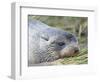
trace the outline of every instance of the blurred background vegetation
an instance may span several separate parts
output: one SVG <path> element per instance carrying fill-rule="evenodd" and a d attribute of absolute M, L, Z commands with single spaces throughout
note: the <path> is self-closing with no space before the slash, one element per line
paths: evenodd
<path fill-rule="evenodd" d="M 44 23 L 50 26 L 57 28 L 59 28 L 72 33 L 75 35 L 76 35 L 77 39 L 78 39 L 80 48 L 80 53 L 73 57 L 68 57 L 61 60 L 63 61 L 57 61 L 57 63 L 64 64 L 87 64 L 88 62 L 88 50 L 87 46 L 88 48 L 87 44 L 88 40 L 87 42 L 88 36 L 88 18 L 86 17 L 78 17 L 64 16 L 40 16 L 36 15 L 32 16 L 34 15 L 29 15 L 28 18 L 30 19 L 34 19 L 39 20 Z"/>

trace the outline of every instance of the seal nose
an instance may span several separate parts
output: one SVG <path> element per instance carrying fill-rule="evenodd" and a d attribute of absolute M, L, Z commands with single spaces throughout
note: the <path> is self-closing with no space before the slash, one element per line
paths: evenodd
<path fill-rule="evenodd" d="M 79 48 L 75 48 L 74 51 L 74 53 L 78 53 L 79 52 Z"/>

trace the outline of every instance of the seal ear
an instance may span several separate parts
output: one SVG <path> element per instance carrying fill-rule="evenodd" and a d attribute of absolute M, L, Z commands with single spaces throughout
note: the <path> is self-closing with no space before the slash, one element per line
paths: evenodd
<path fill-rule="evenodd" d="M 49 36 L 46 34 L 41 34 L 41 36 L 40 34 L 41 38 L 45 40 L 45 41 L 49 41 Z"/>
<path fill-rule="evenodd" d="M 74 37 L 75 36 L 71 33 L 67 32 L 68 33 L 64 33 L 64 36 L 68 39 L 70 39 Z"/>
<path fill-rule="evenodd" d="M 74 34 L 70 33 L 66 35 L 66 38 L 71 41 L 77 42 L 76 36 Z"/>
<path fill-rule="evenodd" d="M 69 33 L 66 37 L 69 39 L 73 38 L 73 34 Z"/>

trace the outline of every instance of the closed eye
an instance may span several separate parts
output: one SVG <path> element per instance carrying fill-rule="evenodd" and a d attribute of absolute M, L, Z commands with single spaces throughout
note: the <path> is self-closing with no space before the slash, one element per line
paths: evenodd
<path fill-rule="evenodd" d="M 58 42 L 60 43 L 56 43 L 60 46 L 62 46 L 66 44 L 63 42 Z"/>

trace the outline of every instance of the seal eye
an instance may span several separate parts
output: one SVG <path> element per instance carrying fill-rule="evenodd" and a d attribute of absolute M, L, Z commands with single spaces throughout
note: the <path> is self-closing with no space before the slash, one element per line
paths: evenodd
<path fill-rule="evenodd" d="M 63 42 L 59 42 L 58 45 L 61 46 L 65 45 L 65 43 Z"/>

